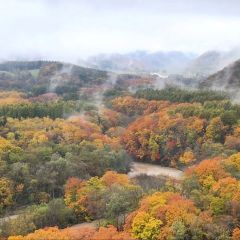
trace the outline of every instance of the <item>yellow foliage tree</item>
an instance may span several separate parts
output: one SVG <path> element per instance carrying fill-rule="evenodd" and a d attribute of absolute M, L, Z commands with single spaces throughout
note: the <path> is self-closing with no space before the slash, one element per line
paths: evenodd
<path fill-rule="evenodd" d="M 191 150 L 187 150 L 189 151 L 185 151 L 182 156 L 181 156 L 179 160 L 180 160 L 180 162 L 184 164 L 188 164 L 194 162 L 196 160 L 194 154 Z"/>
<path fill-rule="evenodd" d="M 153 217 L 151 217 L 151 215 L 145 212 L 139 212 L 135 217 L 132 224 L 132 231 L 133 237 L 134 237 L 140 240 L 153 240 L 157 239 L 158 236 L 160 231 L 160 226 L 162 225 L 162 221 L 157 219 Z"/>
<path fill-rule="evenodd" d="M 13 190 L 12 183 L 9 179 L 2 177 L 4 178 L 0 178 L 0 211 L 6 207 L 12 204 L 13 202 L 12 197 L 13 199 Z"/>

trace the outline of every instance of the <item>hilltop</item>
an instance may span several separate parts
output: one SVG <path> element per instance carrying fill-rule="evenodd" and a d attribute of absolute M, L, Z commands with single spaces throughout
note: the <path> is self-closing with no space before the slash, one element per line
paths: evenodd
<path fill-rule="evenodd" d="M 106 71 L 102 71 L 89 68 L 84 68 L 76 65 L 54 61 L 8 61 L 0 64 L 0 88 L 5 89 L 11 89 L 28 90 L 33 89 L 42 93 L 48 90 L 52 90 L 57 87 L 60 92 L 60 88 L 66 88 L 65 92 L 69 87 L 71 91 L 80 87 L 87 85 L 95 85 L 101 84 L 106 80 L 108 76 Z"/>
<path fill-rule="evenodd" d="M 229 65 L 222 70 L 210 76 L 200 83 L 200 86 L 206 88 L 213 88 L 221 90 L 235 90 L 239 89 L 240 85 L 240 60 L 237 61 Z"/>
<path fill-rule="evenodd" d="M 208 76 L 215 73 L 216 72 L 221 70 L 228 65 L 232 63 L 240 58 L 240 53 L 239 49 L 233 49 L 230 51 L 213 51 L 215 50 L 205 52 L 198 57 L 192 61 L 186 69 L 186 72 L 189 73 L 199 75 L 204 75 Z"/>
<path fill-rule="evenodd" d="M 131 52 L 124 54 L 102 54 L 90 57 L 86 62 L 86 64 L 95 68 L 100 69 L 121 72 L 152 72 L 181 73 L 196 56 L 190 52 L 190 54 L 182 52 L 176 51 L 164 52 L 160 51 L 151 53 L 144 51 L 134 51 L 136 52 Z"/>

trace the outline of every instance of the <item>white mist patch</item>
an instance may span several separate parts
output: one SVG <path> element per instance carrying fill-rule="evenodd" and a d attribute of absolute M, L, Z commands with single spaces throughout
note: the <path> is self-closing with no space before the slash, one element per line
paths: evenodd
<path fill-rule="evenodd" d="M 175 74 L 166 75 L 166 74 L 153 73 L 152 76 L 156 76 L 156 80 L 154 85 L 153 88 L 160 90 L 165 88 L 169 86 L 174 86 L 182 88 L 193 89 L 197 88 L 200 79 L 196 77 L 190 77 L 185 75 Z"/>
<path fill-rule="evenodd" d="M 58 71 L 50 78 L 49 91 L 54 92 L 57 87 L 61 84 L 69 81 L 69 76 L 71 75 L 72 71 L 73 65 L 69 64 L 63 64 L 62 68 Z"/>
<path fill-rule="evenodd" d="M 103 101 L 103 95 L 105 91 L 114 87 L 116 83 L 117 79 L 117 74 L 109 72 L 107 74 L 107 78 L 105 82 L 96 88 L 93 94 L 92 95 L 93 101 L 95 106 L 99 108 L 102 108 L 104 106 Z"/>

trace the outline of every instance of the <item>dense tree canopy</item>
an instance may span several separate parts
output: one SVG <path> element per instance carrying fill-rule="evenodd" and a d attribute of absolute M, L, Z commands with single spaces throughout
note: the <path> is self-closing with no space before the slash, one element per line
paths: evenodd
<path fill-rule="evenodd" d="M 94 240 L 98 239 L 129 240 L 167 240 L 171 239 L 216 240 L 239 240 L 240 211 L 240 105 L 232 103 L 225 93 L 201 90 L 193 91 L 169 87 L 162 90 L 145 89 L 133 94 L 129 91 L 140 85 L 154 83 L 135 76 L 125 76 L 117 77 L 117 84 L 112 89 L 108 87 L 104 97 L 104 104 L 95 105 L 99 98 L 93 98 L 107 87 L 101 84 L 105 81 L 105 72 L 89 71 L 69 66 L 70 77 L 57 62 L 36 62 L 31 65 L 12 63 L 15 70 L 7 69 L 5 65 L 0 65 L 12 74 L 14 83 L 17 67 L 27 86 L 22 92 L 0 92 L 0 214 L 2 218 L 9 213 L 16 217 L 0 219 L 0 235 L 11 240 L 33 239 Z M 173 179 L 160 176 L 141 176 L 130 178 L 126 173 L 130 171 L 132 161 L 142 161 L 180 169 L 184 171 L 183 178 Z M 95 221 L 98 226 L 83 227 L 71 226 L 78 223 Z M 49 84 L 55 84 L 58 78 L 65 83 L 54 87 L 54 93 L 48 91 Z M 33 79 L 40 79 L 40 83 L 31 88 Z M 118 82 L 125 82 L 122 86 Z"/>

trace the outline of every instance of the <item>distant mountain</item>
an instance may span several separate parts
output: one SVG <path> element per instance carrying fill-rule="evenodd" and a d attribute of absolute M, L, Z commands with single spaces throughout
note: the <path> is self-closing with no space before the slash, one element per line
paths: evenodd
<path fill-rule="evenodd" d="M 48 93 L 55 93 L 59 96 L 62 96 L 66 99 L 79 99 L 79 96 L 91 97 L 93 95 L 99 95 L 107 89 L 111 89 L 115 86 L 125 90 L 129 89 L 134 90 L 142 87 L 151 86 L 155 83 L 156 77 L 145 74 L 140 75 L 134 74 L 123 74 L 89 68 L 67 63 L 52 61 L 9 61 L 7 62 L 0 63 L 0 90 L 18 90 L 26 92 L 33 97 Z M 46 98 L 52 97 L 53 95 L 46 94 Z"/>
<path fill-rule="evenodd" d="M 189 54 L 181 52 L 176 51 L 166 52 L 159 52 L 149 53 L 145 51 L 138 51 L 124 54 L 102 54 L 91 57 L 87 59 L 86 63 L 87 65 L 98 69 L 114 71 L 121 72 L 133 72 L 137 73 L 141 72 L 146 72 L 171 73 L 180 73 L 184 71 L 184 70 L 189 64 L 196 56 L 193 54 Z"/>
<path fill-rule="evenodd" d="M 189 65 L 186 69 L 186 73 L 198 75 L 210 75 L 222 69 L 226 66 L 239 59 L 240 57 L 240 49 L 233 49 L 230 51 L 223 52 L 217 51 L 209 51 L 205 53 L 204 53 L 194 60 Z"/>
<path fill-rule="evenodd" d="M 8 62 L 4 62 L 0 64 L 0 88 L 4 89 L 8 89 L 31 90 L 34 88 L 45 88 L 45 90 L 55 90 L 57 87 L 60 92 L 60 88 L 69 88 L 69 92 L 72 89 L 78 89 L 83 86 L 92 85 L 96 85 L 104 83 L 108 78 L 108 74 L 106 71 L 102 71 L 94 69 L 81 67 L 76 65 L 59 62 L 49 61 L 10 61 Z"/>
<path fill-rule="evenodd" d="M 222 90 L 224 90 L 239 91 L 240 87 L 240 60 L 238 60 L 224 68 L 224 69 L 210 76 L 200 83 L 200 86 L 206 88 L 212 88 Z"/>

